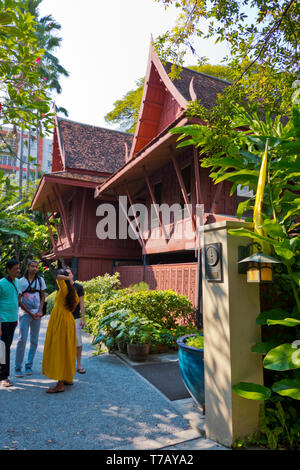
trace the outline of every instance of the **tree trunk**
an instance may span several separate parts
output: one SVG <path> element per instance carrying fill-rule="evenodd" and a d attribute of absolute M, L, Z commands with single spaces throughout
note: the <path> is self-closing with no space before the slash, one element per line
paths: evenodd
<path fill-rule="evenodd" d="M 20 155 L 19 166 L 19 199 L 22 199 L 23 178 L 23 156 L 24 138 L 24 132 L 23 128 L 21 128 L 20 135 L 20 150 L 19 157 Z"/>

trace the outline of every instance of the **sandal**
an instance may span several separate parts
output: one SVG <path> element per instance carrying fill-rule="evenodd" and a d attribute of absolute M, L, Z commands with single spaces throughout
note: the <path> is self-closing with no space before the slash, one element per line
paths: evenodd
<path fill-rule="evenodd" d="M 8 379 L 5 379 L 1 381 L 1 385 L 4 387 L 9 387 L 13 386 L 12 382 Z"/>
<path fill-rule="evenodd" d="M 87 371 L 83 368 L 79 368 L 78 370 L 77 368 L 77 372 L 81 374 L 85 374 L 86 372 Z"/>
<path fill-rule="evenodd" d="M 71 382 L 63 381 L 64 385 L 70 386 L 74 384 L 75 383 Z"/>
<path fill-rule="evenodd" d="M 61 389 L 57 388 L 57 386 L 50 388 L 47 390 L 46 389 L 46 393 L 59 393 L 64 392 L 64 389 Z"/>

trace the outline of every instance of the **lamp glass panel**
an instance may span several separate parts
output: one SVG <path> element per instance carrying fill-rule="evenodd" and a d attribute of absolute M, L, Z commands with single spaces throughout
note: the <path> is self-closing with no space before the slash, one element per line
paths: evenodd
<path fill-rule="evenodd" d="M 249 263 L 247 271 L 247 282 L 260 282 L 260 271 L 257 263 Z"/>
<path fill-rule="evenodd" d="M 268 263 L 263 263 L 261 266 L 261 281 L 267 281 L 272 282 L 273 278 L 272 273 L 273 275 L 272 266 L 272 265 Z"/>

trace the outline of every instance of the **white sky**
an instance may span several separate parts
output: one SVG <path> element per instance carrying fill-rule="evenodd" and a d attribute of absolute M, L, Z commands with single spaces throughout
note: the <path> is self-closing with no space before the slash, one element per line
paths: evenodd
<path fill-rule="evenodd" d="M 151 0 L 43 0 L 39 8 L 40 16 L 51 14 L 62 27 L 60 34 L 63 40 L 60 48 L 56 50 L 55 54 L 71 75 L 67 78 L 61 78 L 62 93 L 55 98 L 57 105 L 65 107 L 69 113 L 68 118 L 80 122 L 108 128 L 114 127 L 104 121 L 104 116 L 113 109 L 113 103 L 124 96 L 127 92 L 135 87 L 136 80 L 144 76 L 146 71 L 151 34 L 155 38 L 173 25 L 178 13 L 175 9 L 165 11 L 162 5 Z M 214 45 L 214 41 L 201 41 L 197 48 L 198 55 L 208 57 L 210 63 L 215 64 L 219 63 L 226 52 L 224 45 Z M 197 60 L 190 57 L 186 65 L 196 64 Z"/>

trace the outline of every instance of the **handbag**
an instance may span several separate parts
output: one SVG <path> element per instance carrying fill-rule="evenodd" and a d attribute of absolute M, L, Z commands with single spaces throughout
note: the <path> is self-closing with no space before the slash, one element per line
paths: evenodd
<path fill-rule="evenodd" d="M 0 340 L 0 364 L 6 364 L 6 347 L 4 341 Z"/>

